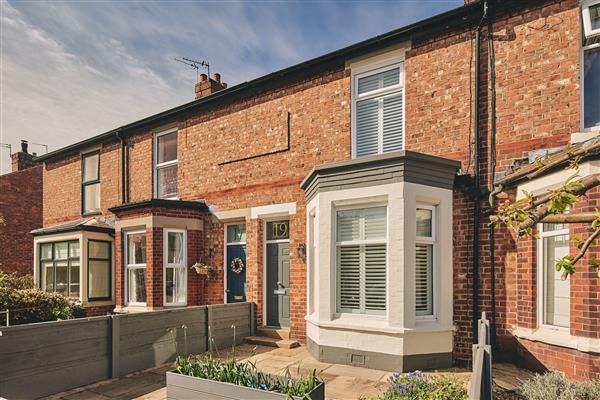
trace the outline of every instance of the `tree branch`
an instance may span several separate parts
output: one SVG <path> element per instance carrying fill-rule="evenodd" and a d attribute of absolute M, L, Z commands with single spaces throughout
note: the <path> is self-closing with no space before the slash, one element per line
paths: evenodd
<path fill-rule="evenodd" d="M 588 249 L 593 243 L 600 234 L 600 227 L 593 232 L 583 244 L 579 250 L 578 254 L 571 260 L 571 265 L 575 265 L 585 254 Z M 561 279 L 565 281 L 568 275 L 568 273 L 566 270 L 562 272 Z M 600 277 L 600 269 L 598 273 Z"/>
<path fill-rule="evenodd" d="M 557 194 L 564 190 L 564 188 L 560 188 L 540 196 L 534 197 L 534 198 L 530 205 L 522 208 L 527 211 L 535 207 L 535 204 L 541 204 L 534 212 L 529 213 L 529 217 L 519 224 L 519 232 L 525 231 L 539 222 L 549 214 L 550 202 L 554 197 Z M 580 196 L 586 193 L 590 188 L 600 185 L 600 173 L 596 173 L 575 182 L 578 183 L 578 187 L 569 192 L 577 196 Z"/>
<path fill-rule="evenodd" d="M 598 218 L 598 214 L 591 212 L 585 212 L 587 213 L 567 214 L 553 214 L 547 215 L 538 222 L 545 223 L 585 223 L 592 222 Z"/>

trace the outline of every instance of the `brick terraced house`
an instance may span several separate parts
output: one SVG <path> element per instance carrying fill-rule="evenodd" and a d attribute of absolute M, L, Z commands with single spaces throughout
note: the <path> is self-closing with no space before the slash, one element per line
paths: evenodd
<path fill-rule="evenodd" d="M 568 239 L 587 232 L 583 225 L 544 225 L 539 239 L 517 240 L 500 226 L 490 235 L 487 193 L 494 181 L 509 180 L 517 197 L 522 188 L 537 193 L 560 183 L 561 170 L 527 180 L 518 172 L 532 154 L 552 153 L 574 142 L 587 146 L 597 138 L 600 122 L 600 1 L 599 0 L 466 1 L 464 6 L 228 89 L 219 76 L 200 78 L 193 101 L 36 158 L 43 163 L 43 227 L 34 231 L 34 275 L 41 288 L 79 297 L 90 313 L 128 312 L 213 303 L 248 301 L 254 303 L 257 326 L 275 329 L 306 345 L 318 359 L 367 367 L 406 370 L 445 367 L 470 360 L 474 321 L 483 310 L 492 318 L 495 359 L 518 360 L 537 368 L 558 370 L 577 380 L 600 376 L 600 278 L 585 262 L 567 282 L 555 278 L 554 262 L 575 246 Z M 594 190 L 576 207 L 589 210 L 600 207 L 600 192 Z M 600 173 L 600 162 L 596 156 L 582 160 L 581 174 Z M 199 262 L 214 268 L 210 277 L 197 272 Z M 598 245 L 587 256 L 600 252 Z"/>

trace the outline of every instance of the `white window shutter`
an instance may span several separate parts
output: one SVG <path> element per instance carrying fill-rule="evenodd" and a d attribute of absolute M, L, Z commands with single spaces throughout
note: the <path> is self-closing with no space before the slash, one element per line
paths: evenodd
<path fill-rule="evenodd" d="M 365 296 L 365 309 L 375 311 L 386 311 L 386 244 L 378 244 L 376 245 L 365 245 L 365 282 L 364 286 Z"/>
<path fill-rule="evenodd" d="M 433 244 L 416 244 L 415 271 L 416 293 L 416 316 L 433 315 Z"/>
<path fill-rule="evenodd" d="M 373 155 L 378 153 L 379 117 L 379 99 L 369 99 L 357 102 L 356 119 L 356 155 L 360 157 L 361 156 Z"/>
<path fill-rule="evenodd" d="M 340 310 L 360 310 L 361 284 L 361 253 L 360 246 L 344 246 L 339 248 L 338 255 L 338 297 Z"/>
<path fill-rule="evenodd" d="M 389 152 L 403 149 L 403 96 L 401 91 L 400 94 L 388 97 L 382 99 L 383 103 L 383 152 Z"/>
<path fill-rule="evenodd" d="M 386 294 L 387 246 L 385 242 L 387 231 L 387 214 L 386 207 L 374 207 L 362 209 L 337 211 L 337 233 L 338 251 L 337 295 L 338 309 L 342 312 L 371 313 L 380 314 L 386 311 Z M 362 241 L 371 241 L 366 244 Z"/>

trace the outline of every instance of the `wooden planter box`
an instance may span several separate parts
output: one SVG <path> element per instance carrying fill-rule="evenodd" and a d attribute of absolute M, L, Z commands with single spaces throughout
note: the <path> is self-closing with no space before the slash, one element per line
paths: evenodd
<path fill-rule="evenodd" d="M 324 383 L 322 382 L 310 393 L 304 397 L 288 397 L 284 394 L 240 386 L 233 384 L 214 381 L 180 374 L 173 372 L 166 372 L 167 390 L 167 400 L 187 400 L 192 399 L 215 400 L 233 399 L 238 400 L 284 400 L 288 399 L 301 400 L 325 400 Z"/>

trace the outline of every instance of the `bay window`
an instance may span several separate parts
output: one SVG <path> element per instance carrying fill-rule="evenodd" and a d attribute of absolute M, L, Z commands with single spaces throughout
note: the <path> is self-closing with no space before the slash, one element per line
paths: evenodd
<path fill-rule="evenodd" d="M 187 296 L 187 288 L 186 247 L 186 231 L 170 229 L 165 231 L 164 235 L 165 257 L 165 305 L 185 305 Z"/>
<path fill-rule="evenodd" d="M 90 240 L 88 242 L 88 300 L 109 300 L 111 297 L 111 247 L 112 243 L 108 241 Z"/>
<path fill-rule="evenodd" d="M 584 40 L 583 38 L 582 75 L 583 129 L 593 129 L 600 128 L 600 0 L 589 0 L 582 3 L 582 13 Z"/>
<path fill-rule="evenodd" d="M 385 314 L 387 297 L 386 292 L 387 257 L 387 212 L 386 207 L 372 207 L 367 208 L 337 211 L 336 245 L 337 249 L 337 310 L 341 313 L 377 314 Z"/>
<path fill-rule="evenodd" d="M 366 156 L 404 149 L 404 119 L 403 115 L 404 93 L 404 64 L 401 62 L 354 75 L 353 82 L 353 129 L 354 133 L 353 148 L 354 157 Z"/>
<path fill-rule="evenodd" d="M 125 254 L 126 256 L 127 304 L 132 305 L 146 305 L 146 232 L 128 232 L 126 234 L 125 247 L 126 245 Z"/>
<path fill-rule="evenodd" d="M 434 272 L 435 236 L 435 206 L 419 205 L 416 210 L 416 233 L 415 256 L 415 282 L 416 304 L 416 315 L 420 317 L 434 316 Z"/>
<path fill-rule="evenodd" d="M 40 244 L 39 251 L 40 249 L 41 285 L 42 289 L 48 292 L 55 292 L 69 297 L 80 298 L 80 252 L 79 241 L 63 241 L 65 242 L 44 243 Z"/>
<path fill-rule="evenodd" d="M 99 169 L 100 157 L 100 152 L 93 152 L 82 156 L 82 214 L 88 214 L 100 212 L 100 173 Z"/>
<path fill-rule="evenodd" d="M 156 134 L 154 138 L 155 155 L 154 160 L 155 165 L 154 172 L 154 194 L 156 198 L 175 198 L 177 195 L 178 156 L 177 135 L 177 129 L 173 129 Z"/>
<path fill-rule="evenodd" d="M 570 319 L 570 279 L 562 281 L 561 277 L 562 271 L 556 271 L 555 267 L 556 262 L 569 254 L 569 232 L 568 225 L 547 223 L 540 224 L 538 244 L 538 319 L 540 324 L 558 327 L 569 327 Z"/>

